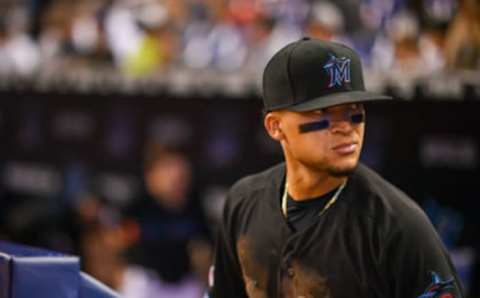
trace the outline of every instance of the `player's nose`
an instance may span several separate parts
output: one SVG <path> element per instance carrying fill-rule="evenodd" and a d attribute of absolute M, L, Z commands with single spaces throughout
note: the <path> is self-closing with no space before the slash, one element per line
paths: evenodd
<path fill-rule="evenodd" d="M 350 120 L 344 119 L 336 119 L 338 120 L 331 121 L 330 131 L 333 133 L 350 134 L 353 130 L 353 125 Z"/>

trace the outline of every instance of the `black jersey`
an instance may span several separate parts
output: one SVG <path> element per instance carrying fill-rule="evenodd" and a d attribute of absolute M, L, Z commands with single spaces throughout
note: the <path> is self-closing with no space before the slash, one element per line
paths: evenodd
<path fill-rule="evenodd" d="M 287 215 L 286 219 L 291 228 L 295 231 L 302 230 L 310 225 L 312 221 L 315 221 L 318 216 L 327 205 L 329 201 L 335 194 L 338 190 L 338 187 L 332 191 L 328 193 L 321 196 L 300 201 L 296 201 L 287 193 Z"/>
<path fill-rule="evenodd" d="M 355 297 L 422 298 L 439 298 L 462 297 L 457 277 L 446 250 L 424 212 L 405 194 L 365 166 L 361 165 L 351 174 L 346 185 L 336 203 L 304 229 L 296 232 L 292 230 L 282 214 L 280 201 L 285 181 L 285 165 L 281 164 L 261 173 L 244 178 L 235 184 L 229 192 L 224 211 L 223 222 L 218 236 L 211 281 L 210 296 L 216 298 L 235 298 L 240 297 L 263 298 L 351 298 Z"/>

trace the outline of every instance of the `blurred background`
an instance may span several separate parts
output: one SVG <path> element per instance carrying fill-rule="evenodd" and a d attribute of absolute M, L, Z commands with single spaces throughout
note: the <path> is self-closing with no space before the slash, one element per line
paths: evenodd
<path fill-rule="evenodd" d="M 480 0 L 348 0 L 344 1 L 292 0 L 0 0 L 0 209 L 0 238 L 82 256 L 83 269 L 129 298 L 201 297 L 212 253 L 212 245 L 226 191 L 240 177 L 261 170 L 282 160 L 280 148 L 264 133 L 261 111 L 261 74 L 268 59 L 281 47 L 305 35 L 345 43 L 356 49 L 362 57 L 367 89 L 396 96 L 397 102 L 367 106 L 367 130 L 362 160 L 417 200 L 429 216 L 449 250 L 469 297 L 480 297 L 480 220 L 477 213 L 480 196 Z"/>

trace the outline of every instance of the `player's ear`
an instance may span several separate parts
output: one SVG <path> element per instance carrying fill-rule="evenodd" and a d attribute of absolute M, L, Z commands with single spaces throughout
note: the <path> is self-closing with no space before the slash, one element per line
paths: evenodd
<path fill-rule="evenodd" d="M 281 115 L 277 112 L 269 112 L 265 115 L 264 120 L 264 124 L 265 128 L 272 139 L 279 141 L 282 141 L 284 138 L 284 134 L 281 128 Z"/>

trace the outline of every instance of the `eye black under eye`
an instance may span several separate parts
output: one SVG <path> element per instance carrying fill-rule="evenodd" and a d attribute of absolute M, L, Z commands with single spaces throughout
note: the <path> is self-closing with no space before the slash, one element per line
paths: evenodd
<path fill-rule="evenodd" d="M 351 116 L 351 122 L 356 124 L 364 122 L 365 116 L 363 113 L 357 113 L 352 115 Z"/>
<path fill-rule="evenodd" d="M 299 125 L 299 132 L 302 133 L 327 129 L 330 125 L 330 121 L 326 120 L 322 120 L 316 122 L 306 123 Z"/>

